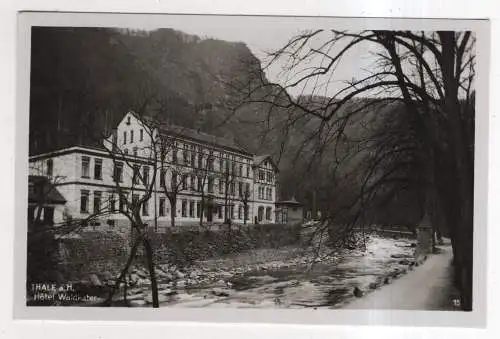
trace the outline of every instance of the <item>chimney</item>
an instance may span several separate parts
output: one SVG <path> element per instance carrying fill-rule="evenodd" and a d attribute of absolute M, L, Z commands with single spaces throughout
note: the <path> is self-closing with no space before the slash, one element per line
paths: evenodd
<path fill-rule="evenodd" d="M 112 150 L 113 152 L 117 151 L 117 141 L 118 143 L 117 136 L 117 129 L 115 126 L 113 129 L 112 127 L 111 136 Z"/>

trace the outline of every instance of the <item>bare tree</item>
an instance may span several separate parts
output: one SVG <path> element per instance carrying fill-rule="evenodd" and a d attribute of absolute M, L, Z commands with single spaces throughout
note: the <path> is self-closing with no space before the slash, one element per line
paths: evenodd
<path fill-rule="evenodd" d="M 373 31 L 353 32 L 330 30 L 317 30 L 296 35 L 283 47 L 270 53 L 264 69 L 280 66 L 283 70 L 280 83 L 269 82 L 260 68 L 254 68 L 254 75 L 248 82 L 228 84 L 242 99 L 232 107 L 235 114 L 245 105 L 260 104 L 267 108 L 268 131 L 281 131 L 282 146 L 289 144 L 291 131 L 299 129 L 304 130 L 299 144 L 295 143 L 296 159 L 307 156 L 310 169 L 313 163 L 326 166 L 336 171 L 357 168 L 356 193 L 343 209 L 348 212 L 347 227 L 339 227 L 337 208 L 332 205 L 326 207 L 321 226 L 336 229 L 337 237 L 349 237 L 354 224 L 367 223 L 367 210 L 375 211 L 380 201 L 391 203 L 402 190 L 418 190 L 422 215 L 431 215 L 431 219 L 437 220 L 436 213 L 443 215 L 451 237 L 456 271 L 465 309 L 472 309 L 472 233 L 474 109 L 475 37 L 471 32 L 440 31 L 436 32 L 392 31 Z M 371 50 L 373 61 L 360 79 L 336 79 L 335 71 L 350 54 L 360 48 Z M 364 124 L 378 127 L 360 135 L 353 133 L 351 126 Z M 375 107 L 380 106 L 395 105 L 402 108 L 383 112 Z M 353 142 L 357 145 L 357 151 L 346 145 Z M 339 80 L 345 81 L 339 87 Z M 363 100 L 358 97 L 370 97 Z"/>
<path fill-rule="evenodd" d="M 229 229 L 231 229 L 234 210 L 234 202 L 236 195 L 236 184 L 237 180 L 236 171 L 236 165 L 230 158 L 226 158 L 221 163 L 221 167 L 220 180 L 222 181 L 224 198 L 224 222 L 228 225 Z"/>
<path fill-rule="evenodd" d="M 212 151 L 208 151 L 207 155 L 203 151 L 199 151 L 194 157 L 198 163 L 191 165 L 194 167 L 193 172 L 193 178 L 196 178 L 197 182 L 196 191 L 200 196 L 200 202 L 198 207 L 199 221 L 199 225 L 203 226 L 204 215 L 207 215 L 207 222 L 211 222 L 213 213 L 212 208 L 213 203 L 214 185 L 215 174 L 213 173 L 215 160 Z"/>
<path fill-rule="evenodd" d="M 118 144 L 114 135 L 104 138 L 104 142 L 107 153 L 113 164 L 114 194 L 108 208 L 98 211 L 94 211 L 94 217 L 117 213 L 126 217 L 131 226 L 131 250 L 126 263 L 110 291 L 106 304 L 110 306 L 114 295 L 121 285 L 126 283 L 127 276 L 140 248 L 144 249 L 146 256 L 146 264 L 148 268 L 151 285 L 153 307 L 159 307 L 158 290 L 150 229 L 142 217 L 149 214 L 150 201 L 153 200 L 156 209 L 156 192 L 163 192 L 169 200 L 171 208 L 170 216 L 172 229 L 175 225 L 177 212 L 176 207 L 179 193 L 188 190 L 187 178 L 195 173 L 188 162 L 188 152 L 181 153 L 182 159 L 180 162 L 178 144 L 176 139 L 164 133 L 161 121 L 155 118 L 141 117 L 137 119 L 145 134 L 144 138 L 145 142 L 142 147 L 135 147 L 133 155 L 127 153 Z M 118 198 L 119 208 L 115 208 L 115 194 Z M 167 182 L 168 175 L 171 179 Z"/>
<path fill-rule="evenodd" d="M 146 138 L 150 141 L 147 145 L 136 150 L 136 154 L 132 155 L 126 154 L 118 145 L 113 135 L 105 139 L 104 143 L 108 155 L 113 161 L 113 180 L 115 185 L 113 193 L 117 195 L 119 207 L 115 210 L 114 201 L 109 203 L 108 210 L 94 211 L 95 216 L 104 213 L 117 213 L 125 217 L 130 222 L 131 230 L 131 248 L 129 257 L 110 291 L 106 304 L 110 306 L 114 294 L 124 282 L 140 246 L 145 250 L 147 267 L 149 271 L 149 277 L 151 284 L 153 308 L 159 307 L 158 290 L 152 246 L 148 225 L 143 221 L 143 216 L 149 214 L 149 204 L 154 193 L 157 189 L 157 180 L 163 159 L 161 139 L 156 129 L 141 122 Z"/>
<path fill-rule="evenodd" d="M 179 193 L 187 190 L 187 179 L 192 170 L 179 164 L 178 151 L 179 153 L 177 142 L 172 138 L 168 137 L 164 137 L 159 141 L 160 153 L 160 164 L 161 188 L 169 200 L 170 208 L 171 227 L 174 228 L 177 215 L 177 202 Z M 168 185 L 166 178 L 168 173 L 170 176 L 170 182 Z"/>
<path fill-rule="evenodd" d="M 244 224 L 246 225 L 248 220 L 249 214 L 249 202 L 251 201 L 252 197 L 252 192 L 250 188 L 250 184 L 246 182 L 244 187 L 242 181 L 238 190 L 239 201 L 240 200 L 243 206 L 243 216 Z"/>

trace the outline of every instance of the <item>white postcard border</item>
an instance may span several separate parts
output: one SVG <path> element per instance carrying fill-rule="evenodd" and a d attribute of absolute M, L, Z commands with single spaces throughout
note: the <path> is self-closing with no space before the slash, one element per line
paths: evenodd
<path fill-rule="evenodd" d="M 159 310 L 144 308 L 25 307 L 26 245 L 26 212 L 27 190 L 26 180 L 28 153 L 29 93 L 29 66 L 30 26 L 129 27 L 132 22 L 147 26 L 169 27 L 168 22 L 173 16 L 154 14 L 43 13 L 25 12 L 18 16 L 17 83 L 15 182 L 15 252 L 14 313 L 15 319 L 34 319 L 112 321 L 184 321 L 230 323 L 259 323 L 337 325 L 368 325 L 485 327 L 486 314 L 486 235 L 488 196 L 488 155 L 489 127 L 488 100 L 489 40 L 489 25 L 487 21 L 434 19 L 405 19 L 301 17 L 201 16 L 174 16 L 178 20 L 207 20 L 207 25 L 212 20 L 234 20 L 240 25 L 264 19 L 310 28 L 334 24 L 341 29 L 426 29 L 430 30 L 445 29 L 471 29 L 477 32 L 477 50 L 478 56 L 475 171 L 474 266 L 474 312 L 352 310 L 313 310 L 215 309 L 184 309 L 163 307 Z"/>

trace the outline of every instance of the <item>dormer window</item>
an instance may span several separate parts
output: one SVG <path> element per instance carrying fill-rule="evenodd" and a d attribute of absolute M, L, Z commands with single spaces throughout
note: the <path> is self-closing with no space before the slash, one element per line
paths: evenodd
<path fill-rule="evenodd" d="M 129 125 L 131 124 L 131 119 L 129 115 L 127 118 L 127 120 L 126 124 Z"/>
<path fill-rule="evenodd" d="M 143 141 L 143 129 L 140 129 L 140 132 L 139 141 Z"/>

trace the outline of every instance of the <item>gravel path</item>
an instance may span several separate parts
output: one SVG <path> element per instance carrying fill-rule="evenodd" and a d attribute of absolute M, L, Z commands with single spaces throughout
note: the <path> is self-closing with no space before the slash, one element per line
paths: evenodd
<path fill-rule="evenodd" d="M 423 264 L 407 274 L 380 289 L 366 295 L 346 305 L 344 309 L 388 309 L 411 310 L 459 310 L 459 308 L 453 306 L 453 300 L 456 299 L 456 294 L 451 284 L 451 269 L 452 249 L 449 242 L 439 247 L 439 252 L 430 256 Z"/>

